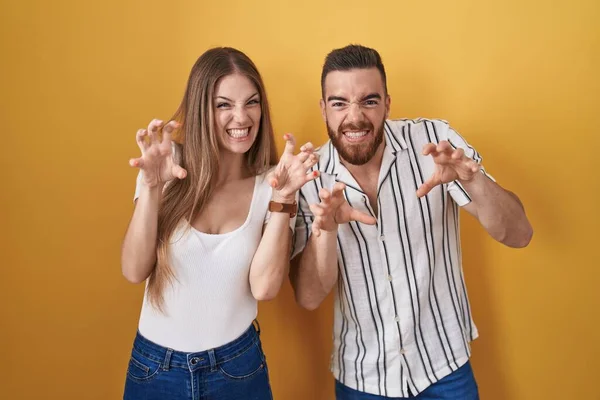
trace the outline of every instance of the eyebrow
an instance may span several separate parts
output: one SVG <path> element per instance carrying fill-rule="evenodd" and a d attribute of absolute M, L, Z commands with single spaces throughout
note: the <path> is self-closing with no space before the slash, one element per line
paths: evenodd
<path fill-rule="evenodd" d="M 376 99 L 381 100 L 382 96 L 377 93 L 373 93 L 364 97 L 362 100 L 363 101 L 374 99 Z"/>
<path fill-rule="evenodd" d="M 333 101 L 342 101 L 347 102 L 348 100 L 342 97 L 336 96 L 329 96 L 327 100 L 328 102 Z"/>
<path fill-rule="evenodd" d="M 220 98 L 225 100 L 228 101 L 232 102 L 234 101 L 224 96 L 216 96 L 216 98 Z M 248 101 L 252 99 L 254 97 L 259 95 L 259 93 L 257 92 L 255 93 L 249 97 L 248 98 L 246 101 Z"/>
<path fill-rule="evenodd" d="M 381 100 L 381 96 L 377 93 L 372 93 L 360 99 L 361 103 L 363 101 L 374 99 L 378 99 Z M 338 96 L 329 96 L 327 100 L 328 102 L 333 101 L 340 101 L 349 102 L 346 98 Z"/>

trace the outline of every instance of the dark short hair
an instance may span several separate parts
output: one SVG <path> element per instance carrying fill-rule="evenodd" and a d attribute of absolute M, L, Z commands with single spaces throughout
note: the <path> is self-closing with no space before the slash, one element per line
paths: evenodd
<path fill-rule="evenodd" d="M 322 71 L 321 78 L 322 95 L 324 98 L 325 82 L 326 77 L 330 72 L 337 71 L 347 71 L 353 69 L 360 69 L 377 68 L 381 74 L 386 94 L 387 92 L 387 83 L 385 69 L 380 54 L 374 49 L 359 45 L 349 45 L 345 47 L 333 50 L 326 56 Z"/>

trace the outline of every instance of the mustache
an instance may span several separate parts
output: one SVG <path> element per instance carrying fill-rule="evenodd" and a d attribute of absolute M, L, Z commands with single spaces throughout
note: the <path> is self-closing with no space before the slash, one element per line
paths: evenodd
<path fill-rule="evenodd" d="M 348 123 L 341 125 L 338 129 L 338 133 L 342 134 L 344 130 L 345 131 L 350 130 L 354 131 L 369 130 L 374 130 L 374 129 L 373 125 L 369 122 L 365 121 L 363 121 L 359 123 Z"/>

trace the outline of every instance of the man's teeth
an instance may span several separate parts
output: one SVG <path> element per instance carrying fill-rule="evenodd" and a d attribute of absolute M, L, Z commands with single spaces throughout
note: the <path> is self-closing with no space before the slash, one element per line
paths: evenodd
<path fill-rule="evenodd" d="M 247 128 L 243 129 L 231 129 L 227 130 L 227 132 L 231 137 L 236 138 L 241 138 L 247 136 L 249 133 L 249 129 Z"/>
<path fill-rule="evenodd" d="M 366 135 L 368 133 L 367 131 L 363 131 L 353 132 L 347 131 L 349 132 L 345 132 L 345 135 L 350 138 L 359 138 Z"/>

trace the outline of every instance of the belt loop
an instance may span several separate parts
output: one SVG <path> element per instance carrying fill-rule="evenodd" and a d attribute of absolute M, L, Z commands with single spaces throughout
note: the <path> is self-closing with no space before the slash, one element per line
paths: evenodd
<path fill-rule="evenodd" d="M 254 319 L 253 324 L 254 322 L 255 328 L 256 330 L 258 335 L 260 335 L 261 329 L 260 330 L 260 325 L 258 321 L 258 319 Z"/>
<path fill-rule="evenodd" d="M 161 365 L 162 370 L 167 371 L 169 370 L 171 358 L 173 351 L 172 349 L 168 348 L 163 361 L 162 366 Z"/>
<path fill-rule="evenodd" d="M 210 363 L 211 371 L 215 371 L 216 369 L 216 359 L 214 351 L 214 349 L 211 349 L 207 351 L 208 353 Z"/>

